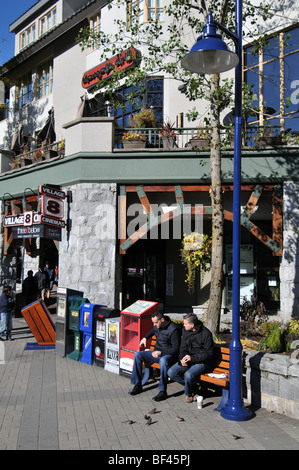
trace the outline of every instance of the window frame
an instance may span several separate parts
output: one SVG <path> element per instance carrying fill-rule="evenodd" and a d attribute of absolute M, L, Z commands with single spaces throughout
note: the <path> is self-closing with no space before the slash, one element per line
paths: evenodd
<path fill-rule="evenodd" d="M 38 31 L 39 37 L 46 33 L 47 32 L 55 26 L 56 26 L 57 22 L 57 8 L 56 6 L 50 10 L 41 17 L 38 21 Z M 42 24 L 43 20 L 45 25 L 45 29 L 43 31 Z M 50 26 L 48 26 L 48 18 L 50 15 Z"/>
<path fill-rule="evenodd" d="M 267 38 L 268 41 L 278 40 L 277 49 L 277 54 L 269 59 L 268 51 L 264 55 L 264 51 L 267 46 L 261 46 L 257 54 L 257 59 L 255 63 L 247 66 L 245 60 L 243 69 L 244 77 L 244 81 L 249 84 L 251 83 L 247 78 L 247 72 L 256 72 L 258 84 L 258 105 L 261 111 L 257 120 L 250 122 L 250 125 L 257 125 L 261 127 L 279 120 L 282 133 L 285 133 L 285 128 L 286 120 L 294 115 L 298 111 L 293 111 L 287 112 L 285 108 L 286 106 L 286 99 L 285 86 L 286 82 L 285 71 L 286 58 L 298 53 L 298 60 L 299 58 L 299 47 L 291 51 L 287 50 L 288 45 L 285 36 L 296 29 L 299 29 L 299 22 L 295 26 L 289 27 L 282 30 L 278 31 Z M 265 75 L 264 71 L 268 64 L 276 62 L 279 67 L 279 109 L 276 110 L 275 116 L 264 116 L 264 112 L 267 105 L 264 101 Z M 246 51 L 252 47 L 252 43 L 244 48 L 244 54 L 246 58 Z"/>
<path fill-rule="evenodd" d="M 100 11 L 93 15 L 89 20 L 89 26 L 91 31 L 95 33 L 98 33 L 101 29 L 101 9 Z M 99 45 L 94 43 L 94 44 L 90 46 L 89 51 L 89 52 L 93 52 L 95 50 L 99 47 Z"/>
<path fill-rule="evenodd" d="M 53 59 L 49 59 L 45 62 L 44 62 L 37 67 L 36 80 L 36 92 L 37 100 L 41 99 L 53 93 Z M 47 67 L 48 69 L 49 78 L 45 80 L 45 76 L 47 73 Z M 47 83 L 49 86 L 49 91 L 47 94 L 46 91 Z M 41 82 L 40 79 L 41 75 L 43 76 L 43 80 Z M 42 88 L 42 94 L 39 93 Z"/>
<path fill-rule="evenodd" d="M 22 50 L 34 41 L 36 40 L 36 24 L 35 22 L 30 25 L 30 26 L 20 33 L 19 38 L 19 48 L 20 52 Z M 29 34 L 29 41 L 28 38 L 28 32 Z M 23 38 L 24 40 L 24 46 L 23 43 Z"/>
<path fill-rule="evenodd" d="M 20 110 L 24 108 L 24 106 L 25 106 L 33 102 L 33 86 L 32 73 L 30 72 L 20 78 L 20 79 L 16 86 L 15 101 L 15 106 L 16 110 Z"/>
<path fill-rule="evenodd" d="M 128 2 L 127 11 L 127 22 L 128 26 L 134 26 L 137 19 L 137 23 L 139 25 L 153 21 L 164 22 L 165 18 L 164 17 L 164 13 L 165 7 L 164 0 L 162 0 L 162 7 L 156 5 L 159 0 L 152 0 L 156 4 L 153 6 L 149 6 L 149 0 L 132 0 Z M 159 21 L 158 16 L 159 18 L 158 12 L 162 11 L 163 19 Z M 150 19 L 150 13 L 153 9 L 155 13 L 154 15 L 154 19 Z M 139 9 L 138 7 L 142 2 L 142 8 Z M 139 18 L 143 18 L 140 21 Z"/>

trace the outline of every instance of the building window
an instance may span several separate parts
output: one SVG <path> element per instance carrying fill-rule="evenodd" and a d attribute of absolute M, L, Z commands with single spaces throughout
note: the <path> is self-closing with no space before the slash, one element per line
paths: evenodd
<path fill-rule="evenodd" d="M 18 84 L 16 88 L 16 100 L 17 108 L 18 110 L 22 109 L 23 106 L 32 102 L 32 77 L 31 73 L 23 77 Z"/>
<path fill-rule="evenodd" d="M 101 28 L 101 19 L 100 12 L 94 16 L 90 19 L 90 27 L 92 34 L 96 35 L 100 30 Z M 91 52 L 99 47 L 99 45 L 95 42 L 90 48 L 90 52 Z"/>
<path fill-rule="evenodd" d="M 128 24 L 131 26 L 136 24 L 140 24 L 152 21 L 157 21 L 162 22 L 164 19 L 164 0 L 132 0 L 128 5 Z"/>
<path fill-rule="evenodd" d="M 37 98 L 39 99 L 48 95 L 52 93 L 53 89 L 53 61 L 51 60 L 47 62 L 38 67 L 37 76 Z"/>
<path fill-rule="evenodd" d="M 130 126 L 129 118 L 143 108 L 152 108 L 158 121 L 158 126 L 163 124 L 163 78 L 151 78 L 146 81 L 145 88 L 142 99 L 139 97 L 140 91 L 137 86 L 133 91 L 131 87 L 121 90 L 120 93 L 124 98 L 124 102 L 122 106 L 113 110 L 113 112 L 117 125 L 122 128 L 126 128 Z M 132 99 L 132 90 L 135 97 Z"/>
<path fill-rule="evenodd" d="M 144 90 L 142 90 L 143 98 L 140 98 L 140 90 L 137 86 L 133 90 L 132 87 L 127 87 L 119 90 L 118 95 L 122 95 L 121 106 L 117 106 L 111 110 L 112 115 L 115 117 L 116 123 L 119 128 L 128 128 L 130 125 L 130 116 L 131 116 L 139 111 L 143 108 L 152 108 L 158 121 L 158 126 L 163 124 L 163 111 L 164 85 L 163 78 L 155 77 L 147 80 L 145 84 Z M 105 99 L 97 101 L 92 100 L 93 114 L 96 116 L 103 116 L 107 115 L 107 109 L 105 105 Z"/>
<path fill-rule="evenodd" d="M 36 38 L 36 27 L 35 23 L 33 24 L 23 32 L 20 35 L 20 50 L 24 48 L 34 41 Z"/>
<path fill-rule="evenodd" d="M 253 87 L 253 92 L 257 96 L 257 100 L 253 104 L 260 109 L 260 113 L 249 118 L 248 122 L 253 126 L 273 126 L 283 133 L 287 130 L 292 133 L 299 133 L 299 118 L 298 114 L 299 94 L 299 26 L 279 32 L 269 38 L 263 46 L 256 52 L 255 47 L 251 46 L 244 49 L 245 65 L 244 69 L 245 75 L 245 81 Z"/>
<path fill-rule="evenodd" d="M 39 20 L 39 35 L 42 35 L 56 25 L 56 19 L 57 21 L 56 14 L 56 6 Z"/>

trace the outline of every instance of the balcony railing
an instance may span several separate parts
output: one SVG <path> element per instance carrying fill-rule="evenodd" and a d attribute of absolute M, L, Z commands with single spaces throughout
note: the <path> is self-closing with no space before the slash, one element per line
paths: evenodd
<path fill-rule="evenodd" d="M 280 126 L 272 126 L 271 129 L 255 126 L 248 126 L 242 130 L 242 143 L 243 147 L 261 147 L 282 145 L 288 142 L 292 142 L 299 144 L 299 137 L 293 134 L 284 134 L 281 130 Z M 161 135 L 162 128 L 139 129 L 125 128 L 116 128 L 115 135 L 115 148 L 123 148 L 122 139 L 125 134 L 135 133 L 143 135 L 147 141 L 147 148 L 163 149 L 163 145 L 162 134 Z M 207 128 L 172 128 L 176 136 L 175 148 L 180 149 L 193 149 L 192 139 L 198 137 L 203 140 L 211 141 L 211 134 Z M 222 126 L 220 130 L 221 148 L 226 149 L 233 148 L 234 144 L 234 127 L 226 127 Z M 202 148 L 207 150 L 210 142 Z"/>
<path fill-rule="evenodd" d="M 65 141 L 58 141 L 53 143 L 36 147 L 32 149 L 26 146 L 23 151 L 23 152 L 13 157 L 13 161 L 11 164 L 11 169 L 15 169 L 36 163 L 41 161 L 48 160 L 51 158 L 64 155 Z"/>

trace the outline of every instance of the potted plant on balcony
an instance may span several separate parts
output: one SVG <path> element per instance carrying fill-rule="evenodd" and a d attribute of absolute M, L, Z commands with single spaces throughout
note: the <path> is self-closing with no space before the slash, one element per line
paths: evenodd
<path fill-rule="evenodd" d="M 260 129 L 255 139 L 257 147 L 262 148 L 269 146 L 273 146 L 282 145 L 282 136 L 278 134 L 278 128 L 273 126 L 266 123 L 266 125 L 261 128 Z"/>
<path fill-rule="evenodd" d="M 43 160 L 44 158 L 44 152 L 42 148 L 40 148 L 36 150 L 35 151 L 32 155 L 32 160 L 35 164 L 35 162 L 39 162 Z"/>
<path fill-rule="evenodd" d="M 57 151 L 59 156 L 63 157 L 65 154 L 65 141 L 63 140 L 59 142 L 57 146 Z"/>
<path fill-rule="evenodd" d="M 141 129 L 148 128 L 155 128 L 157 124 L 157 119 L 154 114 L 152 109 L 142 109 L 141 111 L 135 114 L 129 118 L 129 123 L 131 130 L 123 135 L 122 139 L 123 147 L 126 148 L 145 148 L 148 139 L 145 134 L 139 131 Z"/>
<path fill-rule="evenodd" d="M 197 128 L 197 131 L 195 135 L 190 139 L 190 143 L 192 148 L 208 148 L 210 144 L 211 138 L 211 133 L 209 128 L 204 126 L 203 124 L 199 124 Z"/>
<path fill-rule="evenodd" d="M 133 115 L 130 119 L 130 127 L 135 128 L 155 128 L 157 125 L 157 119 L 154 114 L 153 110 L 150 107 L 149 109 L 143 108 L 141 111 Z"/>
<path fill-rule="evenodd" d="M 173 129 L 174 123 L 169 122 L 171 121 L 167 121 L 162 125 L 161 136 L 164 150 L 165 149 L 170 149 L 174 148 L 176 140 L 176 134 Z"/>
<path fill-rule="evenodd" d="M 136 149 L 145 148 L 147 140 L 147 137 L 143 134 L 138 132 L 130 131 L 125 133 L 122 137 L 122 142 L 124 150 L 125 149 Z"/>

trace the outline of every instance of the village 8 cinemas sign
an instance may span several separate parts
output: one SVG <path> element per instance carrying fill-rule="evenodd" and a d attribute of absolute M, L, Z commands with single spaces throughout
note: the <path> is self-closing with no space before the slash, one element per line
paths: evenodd
<path fill-rule="evenodd" d="M 36 238 L 40 237 L 58 241 L 61 241 L 61 229 L 65 227 L 65 221 L 63 220 L 64 210 L 64 205 L 65 193 L 56 187 L 56 188 L 45 185 L 41 185 L 39 188 L 40 208 L 41 208 L 40 212 L 27 211 L 22 214 L 5 216 L 3 220 L 3 228 L 12 228 L 12 238 L 16 239 L 31 238 Z"/>
<path fill-rule="evenodd" d="M 113 74 L 122 71 L 127 71 L 136 66 L 140 64 L 141 58 L 141 52 L 134 48 L 130 48 L 120 53 L 108 60 L 91 69 L 84 74 L 82 80 L 82 85 L 84 89 L 88 89 L 93 87 L 96 85 L 99 87 L 104 86 L 105 82 L 111 78 Z"/>

